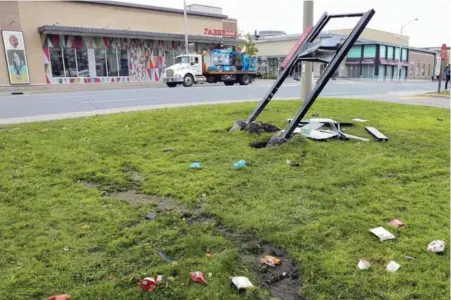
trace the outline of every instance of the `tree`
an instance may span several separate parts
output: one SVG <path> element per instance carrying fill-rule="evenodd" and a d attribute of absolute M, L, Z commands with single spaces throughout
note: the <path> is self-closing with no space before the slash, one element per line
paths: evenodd
<path fill-rule="evenodd" d="M 245 40 L 241 43 L 240 43 L 238 47 L 245 51 L 247 55 L 252 56 L 257 55 L 258 51 L 258 49 L 252 36 L 250 33 L 245 33 L 247 34 L 241 34 L 240 33 L 239 38 Z"/>

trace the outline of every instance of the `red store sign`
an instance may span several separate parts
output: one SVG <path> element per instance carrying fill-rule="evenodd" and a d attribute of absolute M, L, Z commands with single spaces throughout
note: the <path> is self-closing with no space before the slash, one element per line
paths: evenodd
<path fill-rule="evenodd" d="M 204 31 L 204 35 L 219 36 L 227 37 L 231 37 L 236 38 L 238 33 L 230 30 L 218 29 L 205 28 Z"/>

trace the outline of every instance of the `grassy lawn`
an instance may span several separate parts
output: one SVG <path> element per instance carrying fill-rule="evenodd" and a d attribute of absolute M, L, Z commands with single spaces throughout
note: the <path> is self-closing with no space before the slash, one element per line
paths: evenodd
<path fill-rule="evenodd" d="M 349 133 L 367 137 L 364 125 L 374 126 L 389 137 L 389 143 L 346 141 L 316 142 L 298 138 L 277 148 L 251 149 L 247 144 L 266 138 L 244 132 L 228 133 L 224 130 L 237 119 L 247 117 L 256 103 L 184 108 L 9 126 L 0 131 L 1 166 L 0 185 L 0 300 L 44 299 L 52 294 L 69 293 L 76 299 L 271 299 L 259 280 L 257 264 L 245 260 L 239 241 L 218 230 L 218 224 L 249 234 L 281 248 L 299 264 L 302 284 L 298 293 L 310 299 L 449 299 L 449 144 L 449 110 L 425 107 L 350 100 L 319 100 L 309 112 L 345 121 L 356 117 L 371 120 L 350 129 Z M 162 202 L 166 196 L 191 209 L 202 209 L 204 213 L 215 217 L 214 222 L 187 222 L 180 211 L 143 201 L 141 205 L 132 205 L 113 196 L 115 191 L 125 192 L 134 187 Z M 282 127 L 297 110 L 299 101 L 273 101 L 260 119 Z M 229 276 L 246 275 L 258 288 L 245 295 L 239 295 L 230 285 Z M 137 286 L 140 278 L 163 274 L 167 277 L 155 293 L 142 293 Z M 381 225 L 396 235 L 396 240 L 381 242 L 368 230 Z M 442 256 L 426 252 L 427 244 L 436 238 L 447 242 L 446 254 Z M 205 272 L 208 287 L 189 281 L 189 271 Z M 393 218 L 403 219 L 407 227 L 394 230 L 385 223 Z M 365 273 L 356 268 L 359 258 L 367 258 L 373 267 Z M 384 267 L 393 259 L 402 266 L 396 273 L 388 273 Z M 250 162 L 251 166 L 238 170 L 232 164 L 241 159 Z M 199 161 L 204 165 L 201 170 L 188 169 L 189 163 Z M 286 159 L 299 160 L 301 167 L 287 167 Z M 159 250 L 177 262 L 172 265 L 160 257 Z M 149 221 L 142 217 L 151 212 L 158 212 L 157 218 Z M 165 153 L 164 148 L 176 148 Z"/>

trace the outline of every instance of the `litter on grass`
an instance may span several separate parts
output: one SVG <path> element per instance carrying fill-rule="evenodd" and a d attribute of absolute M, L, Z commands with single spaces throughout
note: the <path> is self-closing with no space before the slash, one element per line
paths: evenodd
<path fill-rule="evenodd" d="M 280 259 L 277 258 L 273 256 L 266 255 L 260 259 L 261 264 L 265 264 L 272 267 L 276 267 L 275 266 L 280 264 L 281 263 Z"/>
<path fill-rule="evenodd" d="M 390 240 L 391 239 L 395 239 L 396 237 L 391 233 L 384 228 L 382 227 L 378 227 L 370 230 L 373 234 L 379 237 L 380 241 Z"/>
<path fill-rule="evenodd" d="M 241 160 L 239 161 L 235 163 L 234 162 L 234 167 L 238 169 L 242 168 L 246 166 L 246 164 L 245 160 Z"/>
<path fill-rule="evenodd" d="M 360 270 L 366 270 L 370 268 L 371 266 L 370 262 L 364 259 L 360 259 L 357 266 Z"/>
<path fill-rule="evenodd" d="M 403 227 L 405 226 L 405 222 L 404 224 L 401 220 L 397 219 L 393 219 L 395 220 L 392 220 L 388 223 L 392 226 L 396 228 Z"/>
<path fill-rule="evenodd" d="M 169 257 L 164 253 L 160 251 L 159 254 L 160 257 L 165 261 L 174 265 L 178 264 L 176 263 L 178 262 L 174 260 Z"/>
<path fill-rule="evenodd" d="M 353 121 L 363 123 L 363 122 L 367 122 L 368 120 L 356 118 L 352 119 Z"/>
<path fill-rule="evenodd" d="M 396 272 L 400 267 L 400 265 L 394 261 L 391 261 L 386 267 L 387 270 L 391 272 Z"/>
<path fill-rule="evenodd" d="M 197 271 L 195 272 L 190 272 L 190 279 L 198 283 L 205 284 L 209 284 L 206 281 L 202 272 Z"/>
<path fill-rule="evenodd" d="M 430 243 L 427 248 L 427 251 L 431 252 L 438 253 L 444 252 L 445 248 L 445 242 L 441 240 L 435 240 Z"/>
<path fill-rule="evenodd" d="M 145 218 L 147 220 L 152 220 L 156 218 L 157 216 L 157 214 L 155 213 L 150 213 L 146 215 Z"/>
<path fill-rule="evenodd" d="M 49 300 L 69 300 L 71 299 L 71 295 L 67 294 L 58 294 L 60 295 L 55 295 L 48 298 L 46 299 Z"/>
<path fill-rule="evenodd" d="M 192 162 L 194 163 L 190 164 L 189 168 L 194 169 L 201 169 L 201 163 L 199 162 Z"/>
<path fill-rule="evenodd" d="M 247 277 L 239 276 L 237 277 L 232 277 L 231 279 L 234 286 L 239 290 L 245 290 L 254 287 Z"/>
<path fill-rule="evenodd" d="M 163 275 L 158 275 L 156 280 L 154 277 L 147 277 L 143 279 L 140 282 L 140 288 L 148 292 L 150 291 L 154 291 L 159 283 L 163 280 Z"/>

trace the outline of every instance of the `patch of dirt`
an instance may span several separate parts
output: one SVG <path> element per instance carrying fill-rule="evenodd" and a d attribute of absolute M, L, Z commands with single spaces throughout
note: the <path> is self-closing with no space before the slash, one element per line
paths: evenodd
<path fill-rule="evenodd" d="M 259 141 L 250 143 L 249 146 L 252 148 L 259 149 L 266 148 L 267 144 L 269 140 L 265 140 L 267 141 Z"/>
<path fill-rule="evenodd" d="M 111 192 L 99 191 L 109 197 L 129 202 L 132 205 L 138 205 L 152 203 L 157 206 L 157 213 L 174 212 L 181 213 L 182 218 L 188 223 L 192 225 L 199 224 L 210 224 L 214 225 L 218 234 L 231 241 L 240 251 L 240 261 L 253 269 L 262 287 L 269 289 L 271 296 L 280 300 L 301 300 L 306 299 L 297 293 L 301 285 L 301 280 L 296 262 L 292 259 L 282 250 L 265 241 L 258 240 L 252 233 L 244 233 L 225 226 L 218 221 L 216 217 L 205 213 L 202 208 L 195 208 L 189 209 L 179 204 L 173 199 L 142 194 L 135 189 L 125 191 Z M 270 255 L 275 256 L 280 259 L 281 264 L 272 267 L 261 264 L 260 259 L 266 255 Z M 98 184 L 86 181 L 79 181 L 80 184 L 90 189 L 98 189 L 102 187 Z M 93 247 L 89 252 L 94 252 L 103 251 L 103 247 Z M 142 176 L 135 175 L 129 177 L 139 182 Z"/>
<path fill-rule="evenodd" d="M 262 133 L 272 133 L 280 131 L 281 129 L 276 126 L 269 123 L 257 122 L 251 122 L 245 127 L 240 130 L 248 131 L 250 133 L 254 133 L 258 135 L 260 135 Z"/>

